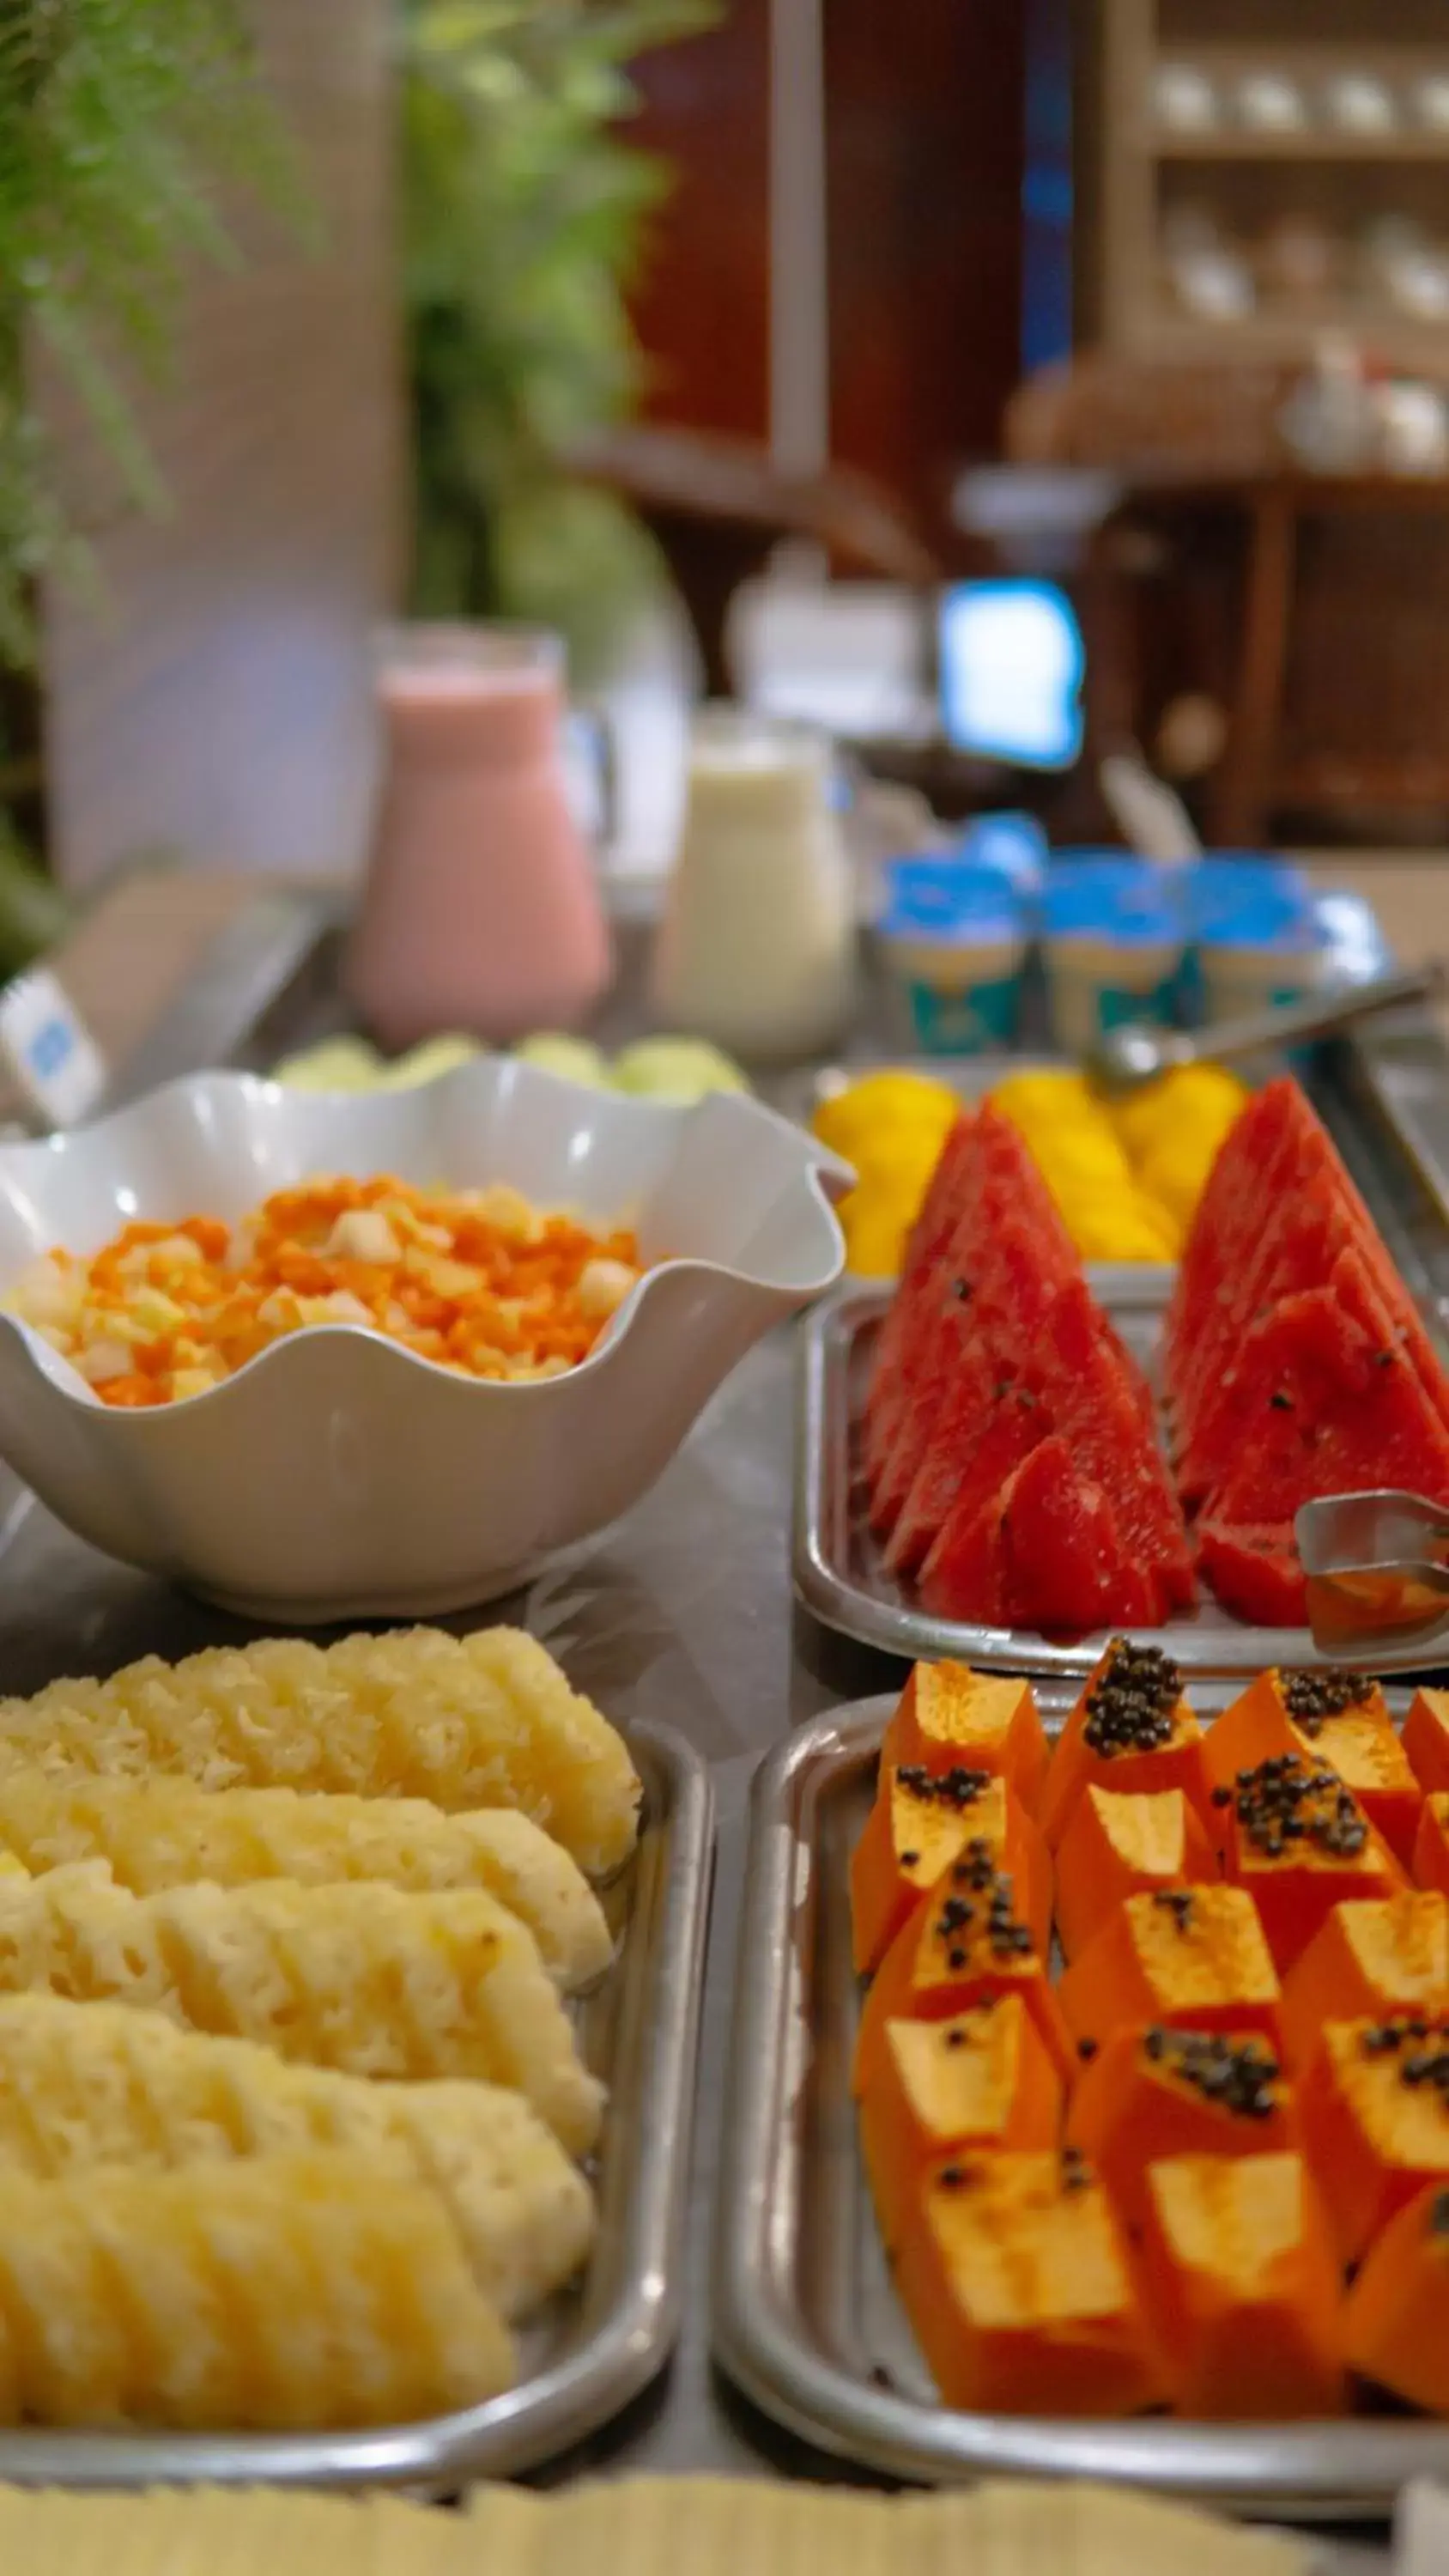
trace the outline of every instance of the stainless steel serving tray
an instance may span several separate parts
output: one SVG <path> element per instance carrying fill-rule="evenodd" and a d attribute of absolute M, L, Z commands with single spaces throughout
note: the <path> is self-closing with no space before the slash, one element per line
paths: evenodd
<path fill-rule="evenodd" d="M 1064 1644 L 1032 1631 L 970 1625 L 933 1616 L 888 1574 L 865 1518 L 854 1474 L 854 1437 L 863 1404 L 871 1341 L 893 1293 L 893 1284 L 849 1280 L 808 1315 L 800 1328 L 793 1564 L 796 1589 L 807 1607 L 824 1623 L 866 1644 L 913 1660 L 953 1656 L 985 1669 L 1080 1678 L 1091 1670 L 1108 1639 L 1105 1631 Z M 1319 1653 L 1307 1628 L 1269 1628 L 1243 1624 L 1206 1594 L 1194 1611 L 1177 1614 L 1162 1628 L 1129 1632 L 1138 1643 L 1164 1645 L 1190 1678 L 1246 1674 L 1275 1663 L 1303 1667 L 1355 1659 Z M 1125 1264 L 1086 1266 L 1093 1293 L 1133 1353 L 1152 1374 L 1162 1319 L 1176 1273 L 1170 1268 Z M 1445 1661 L 1442 1637 L 1381 1646 L 1363 1663 L 1377 1671 L 1437 1669 Z"/>
<path fill-rule="evenodd" d="M 612 1971 L 575 2014 L 587 2063 L 610 2085 L 610 2107 L 595 2177 L 599 2218 L 595 2251 L 578 2289 L 560 2296 L 520 2334 L 522 2374 L 515 2388 L 475 2409 L 390 2429 L 305 2435 L 45 2432 L 0 2432 L 0 2480 L 29 2485 L 136 2489 L 178 2483 L 393 2487 L 438 2494 L 480 2477 L 512 2477 L 567 2449 L 621 2411 L 658 2374 L 675 2340 L 682 2308 L 681 2262 L 692 2132 L 699 2015 L 713 1845 L 713 1794 L 706 1766 L 682 1738 L 643 1723 L 624 1730 L 645 1790 L 644 1820 L 637 1854 L 603 1897 L 620 1944 Z"/>
<path fill-rule="evenodd" d="M 1004 2473 L 1109 2479 L 1264 2516 L 1325 2521 L 1382 2519 L 1409 2477 L 1449 2477 L 1449 2427 L 1419 2420 L 1359 2418 L 1289 2426 L 1199 2425 L 1158 2417 L 1106 2423 L 958 2414 L 941 2407 L 890 2282 L 859 2155 L 849 2073 L 859 1998 L 851 1962 L 847 1862 L 868 1810 L 882 1730 L 895 1702 L 879 1697 L 824 1713 L 766 1758 L 755 1775 L 736 1979 L 715 2245 L 712 2324 L 716 2357 L 740 2390 L 788 2431 L 843 2459 L 888 2475 L 936 2483 Z M 1037 1691 L 1049 1728 L 1059 1726 L 1073 1694 L 1050 1682 Z M 1222 1682 L 1193 1691 L 1200 1715 L 1215 1714 L 1233 1694 Z"/>

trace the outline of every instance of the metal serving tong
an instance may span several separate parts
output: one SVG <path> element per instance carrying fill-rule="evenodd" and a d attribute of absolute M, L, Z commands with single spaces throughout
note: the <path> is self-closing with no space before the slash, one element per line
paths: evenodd
<path fill-rule="evenodd" d="M 1385 1637 L 1429 1639 L 1439 1628 L 1449 1629 L 1449 1511 L 1409 1491 L 1382 1489 L 1321 1498 L 1304 1504 L 1295 1517 L 1295 1539 L 1306 1579 L 1309 1622 L 1319 1649 L 1343 1655 L 1371 1652 Z"/>
<path fill-rule="evenodd" d="M 1446 968 L 1437 960 L 1421 968 L 1390 972 L 1356 985 L 1345 985 L 1231 1021 L 1220 1022 L 1193 1032 L 1178 1032 L 1128 1023 L 1105 1032 L 1084 1058 L 1087 1076 L 1099 1089 L 1111 1093 L 1130 1091 L 1169 1071 L 1195 1063 L 1227 1061 L 1268 1048 L 1279 1048 L 1334 1032 L 1376 1012 L 1440 996 L 1446 985 Z"/>

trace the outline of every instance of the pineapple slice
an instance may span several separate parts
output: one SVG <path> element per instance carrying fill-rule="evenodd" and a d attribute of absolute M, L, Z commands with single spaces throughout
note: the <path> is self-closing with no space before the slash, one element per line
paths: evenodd
<path fill-rule="evenodd" d="M 507 2319 L 523 2314 L 569 2278 L 589 2252 L 594 2230 L 593 2195 L 554 2137 L 520 2095 L 477 2082 L 386 2083 L 287 2063 L 255 2042 L 185 2033 L 163 2016 L 117 2003 L 76 2004 L 44 1993 L 0 1996 L 0 2171 L 17 2170 L 41 2179 L 65 2178 L 98 2164 L 157 2170 L 327 2146 L 394 2160 L 439 2193 L 459 2230 L 479 2286 Z"/>
<path fill-rule="evenodd" d="M 478 1887 L 492 1895 L 532 1931 L 547 1966 L 565 1991 L 575 1991 L 603 1974 L 613 1942 L 601 1906 L 573 1859 L 526 1816 L 503 1809 L 451 1815 L 422 1799 L 366 1799 L 346 1793 L 302 1795 L 290 1787 L 207 1791 L 182 1778 L 114 1779 L 34 1768 L 0 1773 L 0 1848 L 35 1873 L 95 1857 L 106 1859 L 117 1882 L 140 1896 L 201 1880 L 234 1887 L 277 1876 L 310 1886 L 375 1879 L 409 1893 Z"/>
<path fill-rule="evenodd" d="M 138 2421 L 196 2429 L 317 2429 L 393 2423 L 478 2403 L 511 2384 L 515 2367 L 507 2330 L 473 2281 L 461 2241 L 435 2194 L 399 2173 L 391 2159 L 322 2151 L 159 2174 L 96 2169 L 68 2182 L 0 2173 L 0 2316 L 7 2364 L 0 2399 L 6 2416 L 76 2426 Z"/>
<path fill-rule="evenodd" d="M 500 2083 L 525 2095 L 571 2153 L 586 2153 L 598 2134 L 603 2090 L 578 2059 L 567 2015 L 529 1933 L 495 1899 L 477 1890 L 413 1896 L 371 1883 L 310 1889 L 277 1879 L 234 1890 L 204 1884 L 137 1898 L 114 1884 L 103 1861 L 61 1867 L 33 1880 L 0 1875 L 0 1993 L 46 1992 L 80 2002 L 105 1999 L 162 2011 L 182 2027 L 265 2042 L 284 2058 L 375 2078 L 465 2077 Z"/>
<path fill-rule="evenodd" d="M 627 1859 L 637 1832 L 640 1785 L 622 1739 L 587 1700 L 575 1693 L 544 1648 L 522 1632 L 492 1628 L 458 1639 L 433 1629 L 351 1636 L 326 1649 L 292 1637 L 199 1653 L 172 1667 L 150 1657 L 105 1681 L 61 1680 L 28 1700 L 0 1700 L 0 1771 L 29 1768 L 142 1779 L 156 1773 L 187 1778 L 206 1789 L 267 1786 L 424 1798 L 452 1813 L 477 1808 L 517 1808 L 555 1837 L 589 1875 L 604 1875 Z"/>

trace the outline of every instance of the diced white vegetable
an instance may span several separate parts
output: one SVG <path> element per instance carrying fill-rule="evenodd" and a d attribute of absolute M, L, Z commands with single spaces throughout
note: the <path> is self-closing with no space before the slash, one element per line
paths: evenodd
<path fill-rule="evenodd" d="M 605 1317 L 615 1312 L 635 1285 L 639 1274 L 627 1264 L 605 1257 L 590 1259 L 581 1273 L 578 1285 L 578 1299 L 583 1312 L 590 1317 Z"/>
<path fill-rule="evenodd" d="M 351 1259 L 375 1265 L 391 1264 L 399 1258 L 402 1247 L 386 1216 L 377 1210 L 349 1210 L 338 1216 L 323 1247 L 323 1257 Z"/>

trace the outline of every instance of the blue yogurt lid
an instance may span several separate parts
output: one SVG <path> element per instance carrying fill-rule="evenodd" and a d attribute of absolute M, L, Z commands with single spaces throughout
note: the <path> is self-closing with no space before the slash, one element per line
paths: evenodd
<path fill-rule="evenodd" d="M 947 856 L 938 858 L 904 857 L 887 862 L 884 872 L 886 894 L 877 929 L 882 937 L 949 944 L 1020 941 L 1024 934 L 1023 912 L 1007 879 L 998 869 Z"/>

